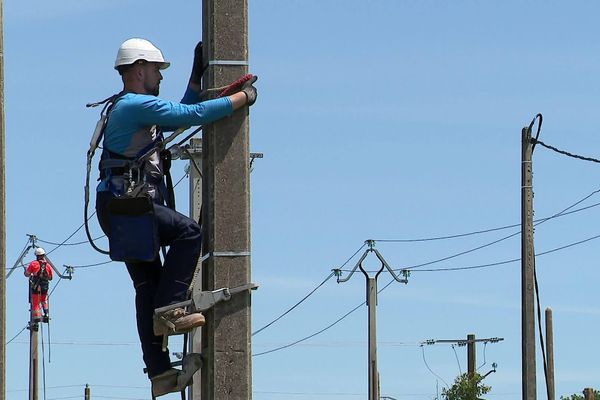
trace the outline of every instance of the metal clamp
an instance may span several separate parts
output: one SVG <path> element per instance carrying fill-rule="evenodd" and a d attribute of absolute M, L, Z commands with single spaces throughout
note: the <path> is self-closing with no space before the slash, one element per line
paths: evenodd
<path fill-rule="evenodd" d="M 212 257 L 239 257 L 250 256 L 251 253 L 248 251 L 242 251 L 238 252 L 234 251 L 223 251 L 219 252 L 215 251 L 216 252 L 210 252 L 204 255 L 200 260 L 201 263 Z"/>
<path fill-rule="evenodd" d="M 155 309 L 154 314 L 158 315 L 177 308 L 191 307 L 192 312 L 199 311 L 205 311 L 211 308 L 217 303 L 230 300 L 232 295 L 248 290 L 256 290 L 259 286 L 254 283 L 249 283 L 247 284 L 232 288 L 223 288 L 212 291 L 203 291 L 193 296 L 191 300 L 181 302 Z"/>
<path fill-rule="evenodd" d="M 259 286 L 253 283 L 249 283 L 244 285 L 229 289 L 230 288 L 224 288 L 212 291 L 205 291 L 199 293 L 193 297 L 193 306 L 196 311 L 202 312 L 214 307 L 218 303 L 230 300 L 233 294 L 240 293 L 249 290 L 256 290 Z"/>
<path fill-rule="evenodd" d="M 248 61 L 244 60 L 211 60 L 208 63 L 209 66 L 214 65 L 237 66 L 249 66 Z"/>

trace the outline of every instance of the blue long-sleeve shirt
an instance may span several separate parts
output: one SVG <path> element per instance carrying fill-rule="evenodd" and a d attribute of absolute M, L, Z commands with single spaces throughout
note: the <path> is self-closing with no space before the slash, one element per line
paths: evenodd
<path fill-rule="evenodd" d="M 196 93 L 188 88 L 181 103 L 167 101 L 154 96 L 145 94 L 127 93 L 118 98 L 109 114 L 107 124 L 104 131 L 103 148 L 124 157 L 133 158 L 139 157 L 141 152 L 153 143 L 161 131 L 172 131 L 180 127 L 203 125 L 208 124 L 229 115 L 233 112 L 233 105 L 228 97 L 200 102 Z M 145 174 L 151 181 L 156 182 L 162 180 L 163 174 L 162 166 L 158 154 L 153 154 L 145 165 Z M 98 186 L 97 191 L 105 191 L 117 188 L 117 192 L 122 191 L 122 183 L 112 178 L 109 186 L 109 177 L 105 177 Z"/>

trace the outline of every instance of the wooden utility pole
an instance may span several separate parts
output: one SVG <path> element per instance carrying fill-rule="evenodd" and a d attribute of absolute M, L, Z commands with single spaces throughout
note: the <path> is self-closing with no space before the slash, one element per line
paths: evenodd
<path fill-rule="evenodd" d="M 237 111 L 230 117 L 219 121 L 204 128 L 203 143 L 203 249 L 202 284 L 203 290 L 212 290 L 225 287 L 232 288 L 250 283 L 251 272 L 249 255 L 250 247 L 249 127 L 248 122 L 248 107 Z M 206 312 L 206 322 L 202 336 L 204 363 L 202 370 L 202 400 L 233 399 L 237 400 L 250 399 L 252 392 L 251 369 L 251 295 L 248 291 L 232 297 L 230 301 L 220 303 Z M 203 32 L 204 58 L 209 66 L 204 76 L 205 88 L 224 86 L 243 76 L 248 70 L 248 0 L 203 0 Z"/>
<path fill-rule="evenodd" d="M 91 390 L 88 384 L 86 384 L 84 391 L 84 400 L 91 400 Z"/>
<path fill-rule="evenodd" d="M 5 125 L 4 102 L 4 52 L 3 29 L 3 1 L 0 0 L 0 160 L 0 261 L 0 265 L 4 267 L 6 264 L 6 218 L 5 201 L 6 191 L 5 168 Z M 5 388 L 6 368 L 6 275 L 3 270 L 0 276 L 0 377 L 0 399 L 5 399 L 6 387 Z"/>
<path fill-rule="evenodd" d="M 475 376 L 476 368 L 476 343 L 474 334 L 467 334 L 467 364 L 468 376 L 470 380 Z"/>
<path fill-rule="evenodd" d="M 595 400 L 594 389 L 592 388 L 585 388 L 583 392 L 585 399 L 586 400 Z"/>
<path fill-rule="evenodd" d="M 532 159 L 531 129 L 525 126 L 522 130 L 522 200 L 521 219 L 522 223 L 521 234 L 522 241 L 521 262 L 522 312 L 522 400 L 536 400 L 536 371 L 534 293 L 534 260 L 533 221 Z"/>
<path fill-rule="evenodd" d="M 555 390 L 554 367 L 554 361 L 553 338 L 553 328 L 552 311 L 550 308 L 546 308 L 545 312 L 546 342 L 547 373 L 547 378 L 548 392 L 549 400 L 555 400 Z"/>

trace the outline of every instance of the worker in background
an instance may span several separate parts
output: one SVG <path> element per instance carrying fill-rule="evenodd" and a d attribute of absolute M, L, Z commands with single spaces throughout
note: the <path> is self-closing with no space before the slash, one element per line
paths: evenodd
<path fill-rule="evenodd" d="M 30 288 L 31 318 L 32 322 L 49 322 L 49 309 L 48 296 L 49 282 L 53 277 L 53 272 L 52 268 L 45 258 L 45 250 L 38 246 L 35 250 L 36 260 L 32 261 L 24 271 L 24 275 L 29 278 Z M 40 304 L 43 311 L 43 316 L 40 308 Z"/>
<path fill-rule="evenodd" d="M 107 160 L 134 159 L 152 145 L 163 131 L 189 126 L 206 125 L 231 115 L 234 111 L 254 104 L 257 93 L 252 81 L 247 82 L 240 91 L 230 96 L 201 102 L 199 95 L 201 80 L 205 67 L 202 61 L 201 43 L 196 48 L 192 72 L 185 95 L 179 103 L 164 100 L 158 97 L 163 71 L 170 65 L 156 46 L 146 39 L 132 38 L 124 42 L 118 50 L 114 67 L 122 78 L 123 90 L 108 113 L 108 119 L 104 129 L 103 150 L 100 167 L 101 181 L 97 188 L 96 209 L 99 222 L 110 241 L 111 231 L 111 213 L 109 205 L 112 199 L 124 195 L 128 184 L 127 168 L 103 168 Z M 179 332 L 186 332 L 205 323 L 203 314 L 189 312 L 181 307 L 158 316 L 154 316 L 154 309 L 187 300 L 189 287 L 201 252 L 201 228 L 195 221 L 163 205 L 165 197 L 163 161 L 157 151 L 145 162 L 141 175 L 133 179 L 143 182 L 142 194 L 153 199 L 154 215 L 160 246 L 170 246 L 163 263 L 158 255 L 152 262 L 125 262 L 135 290 L 135 297 L 137 325 L 143 356 L 152 385 L 152 394 L 157 396 L 182 390 L 191 382 L 182 382 L 180 370 L 171 368 L 169 352 L 161 350 L 162 338 L 169 328 Z M 148 243 L 138 243 L 142 247 Z"/>

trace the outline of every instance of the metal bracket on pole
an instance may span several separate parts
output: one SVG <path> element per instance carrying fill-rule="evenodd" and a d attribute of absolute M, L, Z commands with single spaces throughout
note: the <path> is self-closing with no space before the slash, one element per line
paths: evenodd
<path fill-rule="evenodd" d="M 190 312 L 199 312 L 206 311 L 222 301 L 227 301 L 231 299 L 232 295 L 249 290 L 256 290 L 259 286 L 254 283 L 250 283 L 232 288 L 223 288 L 212 291 L 206 291 L 200 292 L 192 297 L 192 299 L 155 309 L 155 314 L 160 314 L 177 308 L 190 307 Z"/>
<path fill-rule="evenodd" d="M 214 252 L 210 252 L 201 257 L 200 262 L 202 263 L 208 259 L 212 257 L 241 257 L 250 256 L 251 253 L 248 251 L 216 251 Z"/>

